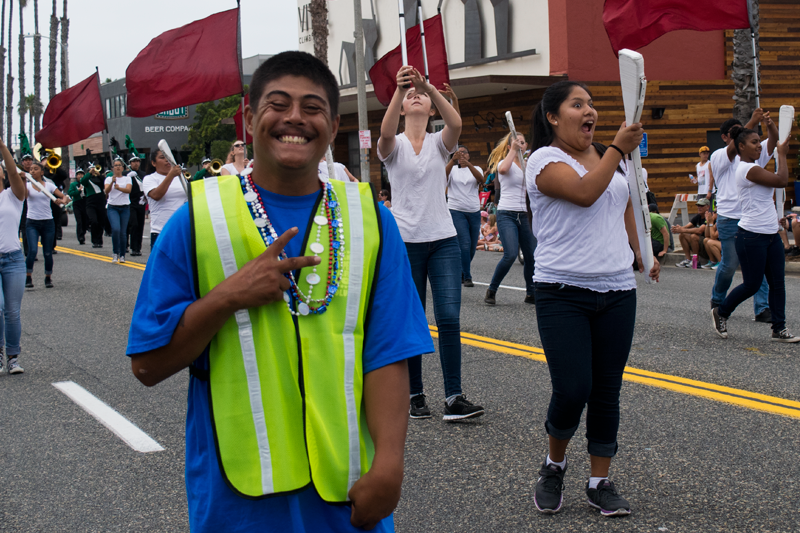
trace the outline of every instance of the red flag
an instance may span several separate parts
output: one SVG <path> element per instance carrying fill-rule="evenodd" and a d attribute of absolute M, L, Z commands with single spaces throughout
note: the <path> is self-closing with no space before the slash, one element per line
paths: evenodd
<path fill-rule="evenodd" d="M 236 129 L 236 140 L 242 140 L 243 126 L 243 108 L 241 103 L 234 116 L 235 127 Z M 252 144 L 253 139 L 250 133 L 246 133 L 246 137 L 245 144 Z M 249 94 L 248 93 L 245 97 L 244 107 L 250 104 Z"/>
<path fill-rule="evenodd" d="M 60 92 L 49 102 L 43 117 L 43 127 L 35 135 L 36 141 L 41 143 L 43 147 L 53 148 L 72 144 L 86 138 L 99 131 L 106 129 L 105 119 L 99 85 L 99 73 L 95 72 L 88 78 L 64 91 Z"/>
<path fill-rule="evenodd" d="M 750 28 L 747 0 L 605 0 L 603 12 L 603 22 L 615 54 L 622 48 L 635 50 L 644 46 L 666 33 L 676 30 L 683 29 L 705 31 Z"/>
<path fill-rule="evenodd" d="M 429 71 L 429 82 L 438 89 L 444 89 L 444 84 L 450 82 L 448 65 L 441 14 L 424 20 L 425 39 Z M 402 55 L 400 45 L 379 59 L 369 71 L 375 94 L 382 105 L 388 106 L 395 91 L 397 73 L 402 65 Z M 424 61 L 419 27 L 418 23 L 406 31 L 407 52 L 409 64 L 415 67 L 424 75 Z"/>
<path fill-rule="evenodd" d="M 127 106 L 127 115 L 134 117 L 146 117 L 164 111 L 218 99 L 243 92 L 242 78 L 240 70 L 238 20 L 239 10 L 235 8 L 166 32 L 153 39 L 138 55 L 126 70 Z"/>

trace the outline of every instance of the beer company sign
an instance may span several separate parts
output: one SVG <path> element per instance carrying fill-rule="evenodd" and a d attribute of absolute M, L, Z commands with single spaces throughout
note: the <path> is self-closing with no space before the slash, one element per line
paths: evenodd
<path fill-rule="evenodd" d="M 185 119 L 189 117 L 189 108 L 185 106 L 159 113 L 154 116 L 155 119 Z"/>

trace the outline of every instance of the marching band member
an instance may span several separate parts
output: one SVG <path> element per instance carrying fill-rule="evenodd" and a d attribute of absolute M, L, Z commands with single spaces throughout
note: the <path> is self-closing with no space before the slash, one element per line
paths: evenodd
<path fill-rule="evenodd" d="M 182 170 L 179 166 L 172 166 L 162 151 L 157 149 L 150 154 L 151 163 L 156 171 L 143 178 L 143 191 L 146 195 L 150 211 L 150 226 L 151 230 L 150 243 L 152 250 L 161 231 L 168 220 L 187 200 L 187 196 L 178 177 Z"/>
<path fill-rule="evenodd" d="M 28 194 L 27 200 L 28 206 L 26 229 L 28 238 L 29 250 L 26 260 L 26 288 L 33 288 L 32 275 L 40 238 L 43 250 L 45 274 L 45 288 L 53 288 L 51 277 L 53 270 L 53 247 L 55 243 L 55 224 L 50 206 L 51 199 L 30 182 L 27 184 Z M 43 174 L 43 167 L 42 163 L 32 162 L 30 174 L 40 187 L 46 190 L 59 199 L 58 203 L 59 207 L 65 205 L 68 201 L 68 197 L 61 192 L 53 183 L 45 180 Z"/>
<path fill-rule="evenodd" d="M 28 247 L 26 227 L 27 213 L 27 199 L 23 204 L 23 209 L 20 222 L 19 229 L 22 236 L 23 246 L 23 251 L 26 257 L 28 253 Z M 24 153 L 21 159 L 21 165 L 24 172 L 22 172 L 23 181 L 27 184 L 27 180 L 30 175 L 31 166 L 34 160 L 32 155 L 28 153 Z"/>
<path fill-rule="evenodd" d="M 104 176 L 102 176 L 95 166 L 90 163 L 87 172 L 79 182 L 83 189 L 86 200 L 86 210 L 92 243 L 93 248 L 103 248 L 103 237 L 106 221 L 106 197 L 104 193 Z"/>
<path fill-rule="evenodd" d="M 130 242 L 131 256 L 141 256 L 143 233 L 145 225 L 146 199 L 143 190 L 143 180 L 145 176 L 145 172 L 141 168 L 141 161 L 139 157 L 135 155 L 129 159 L 129 165 L 131 170 L 128 174 L 131 180 L 132 189 L 129 195 L 130 203 L 130 218 L 128 226 L 128 231 Z"/>
<path fill-rule="evenodd" d="M 85 235 L 89 222 L 86 207 L 86 199 L 84 186 L 80 184 L 80 180 L 84 177 L 85 173 L 82 169 L 77 169 L 75 180 L 69 185 L 68 194 L 72 199 L 72 205 L 76 223 L 76 235 L 80 245 L 85 244 Z"/>

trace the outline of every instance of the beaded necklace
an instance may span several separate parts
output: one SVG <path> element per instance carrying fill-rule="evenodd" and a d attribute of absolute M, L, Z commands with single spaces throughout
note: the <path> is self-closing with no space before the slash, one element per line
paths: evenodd
<path fill-rule="evenodd" d="M 320 298 L 313 298 L 314 289 L 322 280 L 317 271 L 317 266 L 313 267 L 311 272 L 304 277 L 308 285 L 307 295 L 301 290 L 292 272 L 285 274 L 291 284 L 290 289 L 284 293 L 284 299 L 291 314 L 305 316 L 311 314 L 321 314 L 326 311 L 338 289 L 343 276 L 345 244 L 341 210 L 336 193 L 330 182 L 321 182 L 323 198 L 318 211 L 313 220 L 316 231 L 316 240 L 308 247 L 316 258 L 325 251 L 325 247 L 321 242 L 323 227 L 328 227 L 328 263 L 327 282 L 324 295 Z M 243 171 L 241 181 L 244 197 L 255 223 L 267 248 L 279 237 L 268 217 L 263 200 L 250 175 L 253 170 L 248 168 Z M 286 253 L 282 250 L 280 256 L 281 261 L 287 259 Z M 296 302 L 296 309 L 292 306 Z"/>

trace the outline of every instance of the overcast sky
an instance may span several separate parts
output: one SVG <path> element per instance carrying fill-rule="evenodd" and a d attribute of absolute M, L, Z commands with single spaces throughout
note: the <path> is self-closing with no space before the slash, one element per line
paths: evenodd
<path fill-rule="evenodd" d="M 137 0 L 133 2 L 86 0 L 73 0 L 68 2 L 70 83 L 74 84 L 91 75 L 97 65 L 102 80 L 124 78 L 126 67 L 150 41 L 163 32 L 189 23 L 215 13 L 236 7 L 236 0 Z M 260 54 L 272 54 L 298 48 L 297 32 L 298 26 L 297 4 L 296 0 L 241 0 L 242 30 L 242 52 L 244 57 Z M 19 9 L 15 1 L 13 21 L 12 71 L 15 79 L 14 88 L 15 110 L 19 101 L 18 60 Z M 48 88 L 49 40 L 42 37 L 42 71 L 41 94 L 43 103 L 47 106 Z M 33 39 L 26 39 L 25 89 L 28 94 L 33 94 Z M 48 36 L 52 2 L 39 0 L 39 33 Z M 24 12 L 24 33 L 34 33 L 34 14 L 33 1 L 29 0 Z M 63 0 L 57 0 L 58 17 L 62 16 Z M 60 62 L 57 68 L 57 90 L 60 90 Z M 18 132 L 18 113 L 14 123 L 14 134 Z"/>

